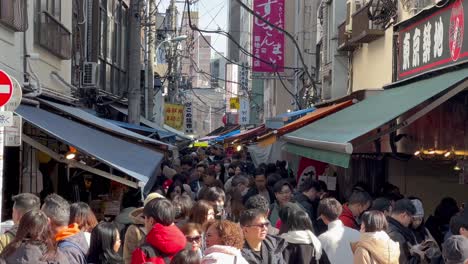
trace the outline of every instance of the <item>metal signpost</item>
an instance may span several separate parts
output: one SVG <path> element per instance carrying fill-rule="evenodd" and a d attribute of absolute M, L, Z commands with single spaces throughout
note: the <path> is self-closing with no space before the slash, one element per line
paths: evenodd
<path fill-rule="evenodd" d="M 1 221 L 2 206 L 3 196 L 3 187 L 4 165 L 4 156 L 5 134 L 5 128 L 13 125 L 14 124 L 12 111 L 5 111 L 5 106 L 9 101 L 12 97 L 14 88 L 13 83 L 11 79 L 4 71 L 0 70 L 0 223 Z"/>

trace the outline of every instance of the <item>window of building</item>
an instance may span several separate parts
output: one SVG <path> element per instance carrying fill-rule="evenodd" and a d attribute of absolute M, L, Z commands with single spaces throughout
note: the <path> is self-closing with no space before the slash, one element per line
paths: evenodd
<path fill-rule="evenodd" d="M 101 66 L 99 66 L 106 69 L 101 71 L 100 78 L 105 79 L 100 84 L 100 89 L 105 90 L 111 93 L 120 95 L 126 88 L 127 81 L 122 78 L 126 78 L 125 65 L 127 61 L 127 50 L 127 21 L 128 8 L 123 0 L 100 0 L 100 21 L 99 58 Z"/>
<path fill-rule="evenodd" d="M 71 58 L 71 33 L 61 22 L 61 0 L 37 0 L 36 4 L 35 29 L 35 43 L 56 56 L 62 59 L 67 60 Z"/>

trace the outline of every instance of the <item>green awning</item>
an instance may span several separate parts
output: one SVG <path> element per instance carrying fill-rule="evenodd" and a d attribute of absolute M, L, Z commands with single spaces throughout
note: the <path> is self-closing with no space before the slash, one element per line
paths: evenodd
<path fill-rule="evenodd" d="M 468 86 L 468 68 L 446 73 L 430 78 L 410 83 L 406 83 L 391 89 L 385 90 L 380 93 L 342 110 L 337 112 L 289 134 L 283 137 L 287 143 L 286 149 L 291 152 L 297 155 L 304 156 L 304 148 L 309 148 L 330 151 L 349 155 L 353 153 L 353 147 L 351 141 L 363 135 L 392 121 L 425 102 L 431 99 L 435 99 L 434 103 L 431 102 L 432 109 L 436 106 L 441 104 Z M 288 144 L 292 144 L 304 147 L 300 149 Z M 322 161 L 336 164 L 330 161 L 326 161 L 322 157 Z M 314 155 L 323 157 L 323 155 L 315 154 Z M 441 98 L 445 100 L 436 99 Z"/>
<path fill-rule="evenodd" d="M 320 161 L 331 164 L 346 168 L 348 167 L 351 156 L 350 154 L 341 153 L 333 151 L 317 149 L 315 148 L 310 148 L 290 143 L 286 143 L 283 149 L 288 152 L 296 154 L 300 156 L 309 158 L 315 160 Z"/>

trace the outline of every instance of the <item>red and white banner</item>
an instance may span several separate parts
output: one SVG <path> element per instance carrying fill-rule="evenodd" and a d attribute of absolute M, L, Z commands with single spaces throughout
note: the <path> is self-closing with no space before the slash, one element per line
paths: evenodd
<path fill-rule="evenodd" d="M 252 41 L 253 45 L 252 49 L 255 56 L 262 59 L 252 58 L 253 72 L 284 72 L 284 34 L 266 23 L 254 15 Z M 253 0 L 253 6 L 254 12 L 264 18 L 272 24 L 284 30 L 285 16 L 285 0 Z"/>
<path fill-rule="evenodd" d="M 319 176 L 323 175 L 328 165 L 329 164 L 325 163 L 315 160 L 309 159 L 301 156 L 298 168 L 297 177 L 297 184 L 298 186 L 304 181 L 311 178 L 318 180 Z"/>

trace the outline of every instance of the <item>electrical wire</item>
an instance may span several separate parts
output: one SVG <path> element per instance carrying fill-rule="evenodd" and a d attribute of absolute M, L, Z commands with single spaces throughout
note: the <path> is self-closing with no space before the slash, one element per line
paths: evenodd
<path fill-rule="evenodd" d="M 297 106 L 298 106 L 299 110 L 301 110 L 302 109 L 301 104 L 300 105 L 298 98 L 297 100 L 297 95 L 295 95 L 288 89 L 281 76 L 279 72 L 277 71 L 274 73 L 278 76 L 279 80 L 283 87 L 291 96 L 295 101 Z"/>

